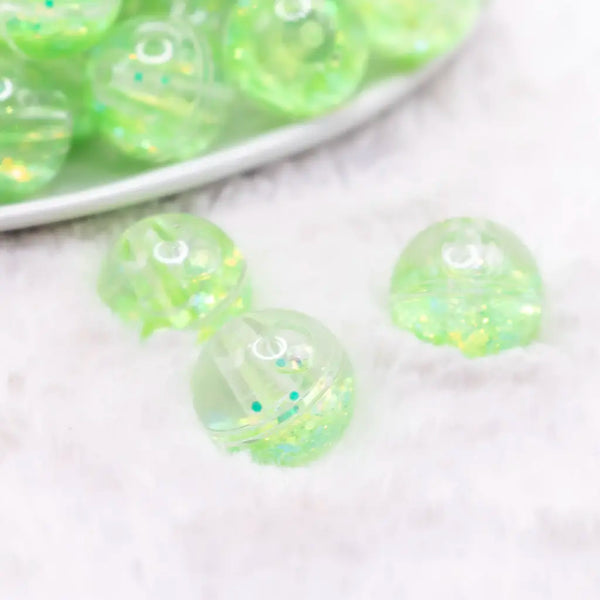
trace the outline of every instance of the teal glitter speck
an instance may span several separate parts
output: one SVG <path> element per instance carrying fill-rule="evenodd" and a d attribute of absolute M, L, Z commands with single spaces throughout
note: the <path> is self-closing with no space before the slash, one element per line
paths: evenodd
<path fill-rule="evenodd" d="M 46 0 L 45 4 L 47 8 L 53 8 L 54 6 L 54 1 L 52 0 Z"/>
<path fill-rule="evenodd" d="M 296 391 L 292 391 L 289 396 L 290 400 L 295 401 L 299 399 L 299 393 Z"/>
<path fill-rule="evenodd" d="M 279 367 L 285 367 L 286 363 L 286 361 L 284 358 L 280 358 L 276 361 L 276 365 Z"/>
<path fill-rule="evenodd" d="M 256 401 L 254 402 L 253 402 L 251 407 L 254 412 L 259 412 L 262 410 L 262 406 L 260 402 Z"/>
<path fill-rule="evenodd" d="M 141 72 L 137 72 L 134 77 L 135 81 L 140 82 L 143 80 L 143 75 Z"/>

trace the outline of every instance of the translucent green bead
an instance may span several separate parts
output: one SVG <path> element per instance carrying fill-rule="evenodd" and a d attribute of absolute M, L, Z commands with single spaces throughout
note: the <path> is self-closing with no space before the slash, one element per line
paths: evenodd
<path fill-rule="evenodd" d="M 215 442 L 232 451 L 246 450 L 259 463 L 293 466 L 305 464 L 325 454 L 341 437 L 351 418 L 353 407 L 353 379 L 352 368 L 344 351 L 332 333 L 316 320 L 296 312 L 281 310 L 266 310 L 246 314 L 226 324 L 205 346 L 194 370 L 193 389 L 197 413 Z"/>
<path fill-rule="evenodd" d="M 58 0 L 13 0 L 0 4 L 0 18 L 2 22 L 4 35 L 11 46 L 29 57 L 42 60 L 64 56 L 84 51 L 99 41 L 116 19 L 121 6 L 121 0 L 72 0 L 65 2 Z"/>
<path fill-rule="evenodd" d="M 199 330 L 201 339 L 207 338 L 229 318 L 245 310 L 250 302 L 250 291 L 246 276 L 246 262 L 229 237 L 216 226 L 205 220 L 186 214 L 166 214 L 145 219 L 138 222 L 125 231 L 110 251 L 103 265 L 98 284 L 98 292 L 103 301 L 124 320 L 139 325 L 144 337 L 162 328 Z"/>
<path fill-rule="evenodd" d="M 368 47 L 360 20 L 345 1 L 329 0 L 239 0 L 233 7 L 225 27 L 224 61 L 229 78 L 237 82 L 244 94 L 293 117 L 313 116 L 334 109 L 350 98 L 362 82 L 368 58 Z"/>
<path fill-rule="evenodd" d="M 72 137 L 72 120 L 67 100 L 64 94 L 53 86 L 43 74 L 12 56 L 0 56 L 0 204 L 13 201 L 38 190 L 54 178 L 59 171 L 70 148 Z"/>
<path fill-rule="evenodd" d="M 465 355 L 473 357 L 491 354 L 514 347 L 527 345 L 537 337 L 542 311 L 542 282 L 534 258 L 521 241 L 505 228 L 489 221 L 461 218 L 439 223 L 420 233 L 403 252 L 395 269 L 391 287 L 391 308 L 393 319 L 400 328 L 410 331 L 423 340 L 434 344 L 457 346 Z"/>
<path fill-rule="evenodd" d="M 120 151 L 135 158 L 156 163 L 180 160 L 199 155 L 215 142 L 225 124 L 230 96 L 219 82 L 208 41 L 182 20 L 145 18 L 122 22 L 92 53 L 89 70 L 100 132 Z"/>
<path fill-rule="evenodd" d="M 481 9 L 482 0 L 351 0 L 363 18 L 372 46 L 378 54 L 393 59 L 400 67 L 408 70 L 416 68 L 443 54 L 453 48 L 472 28 Z"/>

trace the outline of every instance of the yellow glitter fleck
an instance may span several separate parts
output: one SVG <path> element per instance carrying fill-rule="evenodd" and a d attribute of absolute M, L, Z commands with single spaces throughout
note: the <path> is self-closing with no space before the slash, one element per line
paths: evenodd
<path fill-rule="evenodd" d="M 19 182 L 26 182 L 31 181 L 32 177 L 26 166 L 15 163 L 13 159 L 9 157 L 6 158 L 4 158 L 0 164 L 0 171 L 9 175 L 14 179 Z"/>
<path fill-rule="evenodd" d="M 471 334 L 467 339 L 461 348 L 467 352 L 476 352 L 482 347 L 489 341 L 489 337 L 484 329 L 478 329 Z"/>
<path fill-rule="evenodd" d="M 224 260 L 225 264 L 230 267 L 235 267 L 239 261 L 238 260 L 238 259 L 234 257 L 230 257 Z"/>
<path fill-rule="evenodd" d="M 448 335 L 450 339 L 458 345 L 462 345 L 462 340 L 461 333 L 457 331 L 453 332 L 450 332 Z"/>

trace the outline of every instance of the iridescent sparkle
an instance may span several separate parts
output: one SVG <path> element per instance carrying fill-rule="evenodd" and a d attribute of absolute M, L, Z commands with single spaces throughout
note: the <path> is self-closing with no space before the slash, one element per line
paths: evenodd
<path fill-rule="evenodd" d="M 198 330 L 201 339 L 206 339 L 228 319 L 246 310 L 250 301 L 250 292 L 246 277 L 246 264 L 238 249 L 224 232 L 211 223 L 191 215 L 167 214 L 145 219 L 128 228 L 114 244 L 104 262 L 98 282 L 98 291 L 104 302 L 125 321 L 132 322 L 140 327 L 142 335 L 146 336 L 161 328 Z"/>
<path fill-rule="evenodd" d="M 518 238 L 508 230 L 490 221 L 462 218 L 436 224 L 419 234 L 403 252 L 396 266 L 391 285 L 391 310 L 394 321 L 401 328 L 410 331 L 420 339 L 438 345 L 450 345 L 458 347 L 465 355 L 473 357 L 496 353 L 502 350 L 527 345 L 535 339 L 539 331 L 542 309 L 542 282 L 533 256 Z"/>
<path fill-rule="evenodd" d="M 353 408 L 354 386 L 352 367 L 338 341 L 322 324 L 305 315 L 287 310 L 267 310 L 246 314 L 226 324 L 204 347 L 194 370 L 193 387 L 196 411 L 215 442 L 231 451 L 247 451 L 256 462 L 286 466 L 303 465 L 325 455 L 342 436 L 351 418 Z M 298 370 L 280 370 L 281 358 L 287 361 L 299 352 L 309 357 Z"/>

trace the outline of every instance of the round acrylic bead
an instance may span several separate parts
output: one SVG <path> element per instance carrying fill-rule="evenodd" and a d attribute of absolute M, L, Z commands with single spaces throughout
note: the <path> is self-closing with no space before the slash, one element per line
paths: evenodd
<path fill-rule="evenodd" d="M 419 234 L 405 249 L 396 266 L 391 285 L 391 308 L 393 319 L 400 328 L 410 331 L 422 340 L 439 345 L 451 345 L 459 348 L 468 356 L 479 356 L 491 354 L 514 347 L 526 345 L 535 339 L 539 330 L 542 308 L 542 283 L 534 258 L 520 240 L 508 230 L 490 221 L 461 218 L 436 224 Z"/>
<path fill-rule="evenodd" d="M 219 84 L 208 42 L 183 20 L 146 18 L 122 22 L 93 52 L 89 69 L 100 132 L 119 150 L 135 158 L 157 163 L 186 159 L 202 153 L 215 141 L 224 126 L 229 98 L 226 90 Z"/>
<path fill-rule="evenodd" d="M 480 11 L 482 0 L 351 0 L 363 18 L 373 49 L 380 55 L 391 58 L 400 66 L 408 70 L 418 67 L 451 49 L 462 39 L 473 26 Z"/>
<path fill-rule="evenodd" d="M 362 82 L 368 58 L 368 48 L 360 19 L 344 0 L 239 0 L 232 8 L 225 27 L 224 63 L 229 77 L 234 80 L 245 94 L 292 117 L 312 116 L 334 109 L 352 96 Z"/>
<path fill-rule="evenodd" d="M 43 74 L 12 56 L 0 56 L 0 203 L 9 202 L 36 191 L 53 179 L 59 171 L 70 148 L 72 137 L 72 120 L 67 100 L 64 94 L 47 81 Z"/>
<path fill-rule="evenodd" d="M 255 462 L 288 466 L 303 465 L 323 455 L 340 439 L 351 418 L 353 407 L 353 372 L 346 354 L 333 334 L 316 320 L 300 313 L 283 310 L 267 310 L 246 314 L 226 324 L 205 346 L 194 369 L 193 384 L 196 411 L 215 442 L 231 451 L 247 450 Z"/>
<path fill-rule="evenodd" d="M 99 41 L 116 19 L 121 6 L 121 0 L 13 0 L 0 3 L 0 18 L 3 36 L 11 47 L 33 59 L 42 59 L 55 58 L 84 51 Z"/>
<path fill-rule="evenodd" d="M 205 220 L 186 214 L 165 214 L 141 220 L 126 230 L 111 249 L 103 265 L 98 284 L 99 295 L 108 306 L 124 320 L 140 325 L 144 337 L 162 328 L 199 330 L 201 339 L 207 338 L 230 317 L 244 311 L 248 307 L 250 294 L 246 276 L 246 263 L 232 241 L 222 230 Z"/>

